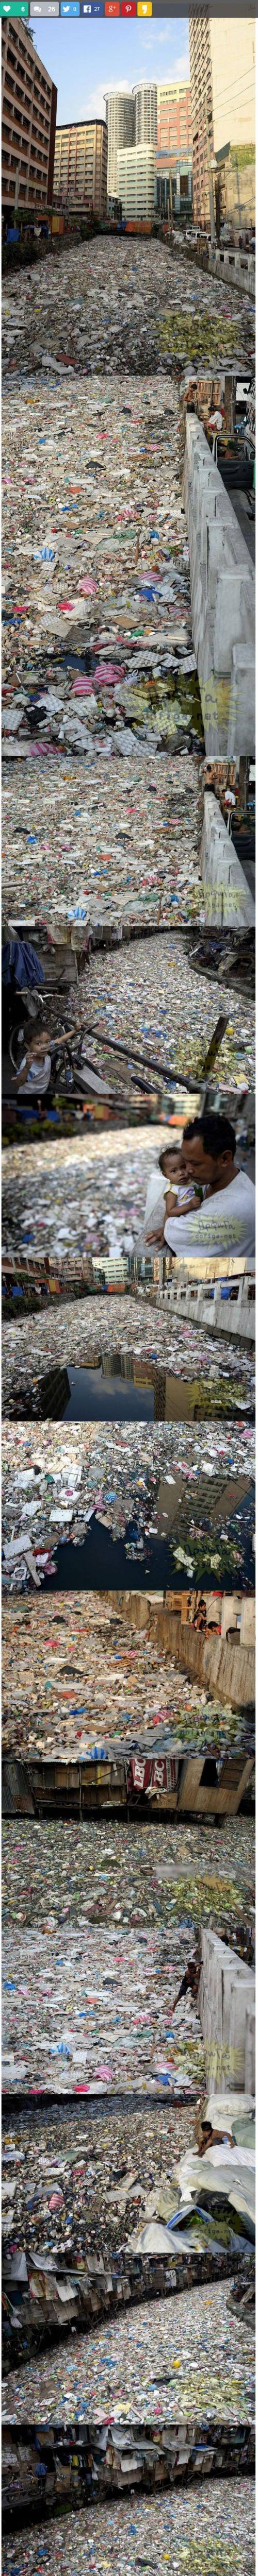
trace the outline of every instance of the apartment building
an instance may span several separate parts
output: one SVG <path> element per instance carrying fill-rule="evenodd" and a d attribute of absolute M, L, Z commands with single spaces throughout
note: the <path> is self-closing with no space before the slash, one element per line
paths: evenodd
<path fill-rule="evenodd" d="M 153 145 L 142 147 L 135 146 L 131 149 L 117 152 L 117 183 L 118 195 L 122 202 L 122 213 L 125 220 L 150 221 L 154 208 L 156 191 L 156 151 Z"/>
<path fill-rule="evenodd" d="M 47 206 L 52 204 L 57 100 L 57 89 L 34 47 L 31 33 L 23 21 L 15 18 L 8 18 L 2 22 L 2 208 L 4 216 L 11 218 L 19 206 L 43 213 Z"/>
<path fill-rule="evenodd" d="M 159 84 L 157 88 L 157 151 L 171 155 L 172 162 L 191 155 L 192 141 L 192 113 L 191 88 L 190 81 L 188 85 L 176 83 Z"/>
<path fill-rule="evenodd" d="M 217 152 L 221 154 L 224 146 L 237 161 L 240 173 L 245 151 L 254 153 L 255 137 L 255 19 L 250 17 L 235 20 L 209 19 L 198 15 L 189 19 L 191 96 L 192 102 L 193 193 L 194 220 L 203 228 L 210 228 L 210 191 L 213 186 L 211 164 Z"/>
<path fill-rule="evenodd" d="M 54 167 L 54 203 L 69 204 L 70 209 L 76 211 L 93 211 L 96 216 L 105 218 L 107 209 L 108 132 L 106 122 L 101 119 L 96 121 L 84 120 L 57 127 L 56 132 Z"/>

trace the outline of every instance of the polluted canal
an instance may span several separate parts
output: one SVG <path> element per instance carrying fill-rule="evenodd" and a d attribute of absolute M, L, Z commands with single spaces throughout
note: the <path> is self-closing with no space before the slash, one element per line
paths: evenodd
<path fill-rule="evenodd" d="M 61 1426 L 42 1426 L 38 1447 L 36 1430 L 4 1426 L 2 1456 L 3 1486 L 3 1586 L 20 1591 L 26 1583 L 61 1588 L 127 1582 L 129 1565 L 136 1573 L 137 1588 L 145 1588 L 150 1575 L 159 1586 L 185 1570 L 187 1578 L 210 1582 L 211 1573 L 223 1582 L 231 1574 L 244 1591 L 254 1587 L 254 1448 L 252 1428 L 214 1424 L 207 1434 L 203 1424 L 133 1425 L 128 1436 L 125 1424 L 100 1426 L 95 1421 L 80 1430 L 79 1424 L 63 1438 Z"/>

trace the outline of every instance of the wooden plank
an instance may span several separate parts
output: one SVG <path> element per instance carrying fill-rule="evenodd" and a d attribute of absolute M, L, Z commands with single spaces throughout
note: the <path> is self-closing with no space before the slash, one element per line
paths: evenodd
<path fill-rule="evenodd" d="M 231 1816 L 237 1813 L 246 1789 L 255 1769 L 254 1758 L 250 1757 L 243 1763 L 239 1772 L 239 1777 L 235 1779 L 235 1784 L 233 1783 L 230 1759 L 225 1766 L 226 1775 L 222 1780 L 216 1794 L 216 1812 L 226 1813 Z"/>
<path fill-rule="evenodd" d="M 186 1768 L 180 1786 L 180 1791 L 178 1799 L 178 1813 L 183 1809 L 189 1809 L 193 1811 L 199 1802 L 199 1786 L 201 1779 L 205 1754 L 204 1749 L 199 1757 L 195 1756 L 186 1761 Z"/>

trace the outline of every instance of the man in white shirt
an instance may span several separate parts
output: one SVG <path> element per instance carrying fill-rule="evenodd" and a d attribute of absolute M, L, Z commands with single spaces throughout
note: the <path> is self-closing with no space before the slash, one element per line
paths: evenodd
<path fill-rule="evenodd" d="M 187 1179 L 204 1188 L 206 1194 L 200 1206 L 183 1216 L 174 1212 L 171 1200 L 167 1205 L 164 1227 L 163 1245 L 172 1251 L 176 1257 L 187 1258 L 188 1253 L 192 1256 L 219 1259 L 244 1256 L 249 1268 L 255 1267 L 255 1187 L 245 1171 L 237 1168 L 235 1160 L 236 1138 L 234 1128 L 226 1115 L 208 1112 L 187 1123 L 184 1132 L 184 1143 Z"/>

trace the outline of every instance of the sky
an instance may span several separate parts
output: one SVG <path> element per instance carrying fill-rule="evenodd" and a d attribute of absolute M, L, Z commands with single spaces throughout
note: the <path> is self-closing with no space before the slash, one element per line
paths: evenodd
<path fill-rule="evenodd" d="M 51 23 L 32 18 L 30 22 L 34 32 L 34 45 L 58 89 L 57 124 L 85 117 L 105 116 L 105 89 L 121 87 L 130 91 L 136 82 L 148 78 L 156 81 L 189 80 L 189 52 L 188 19 L 158 20 L 146 22 L 142 28 L 139 20 L 125 23 L 121 20 L 95 22 L 76 20 L 70 23 L 59 20 Z"/>

